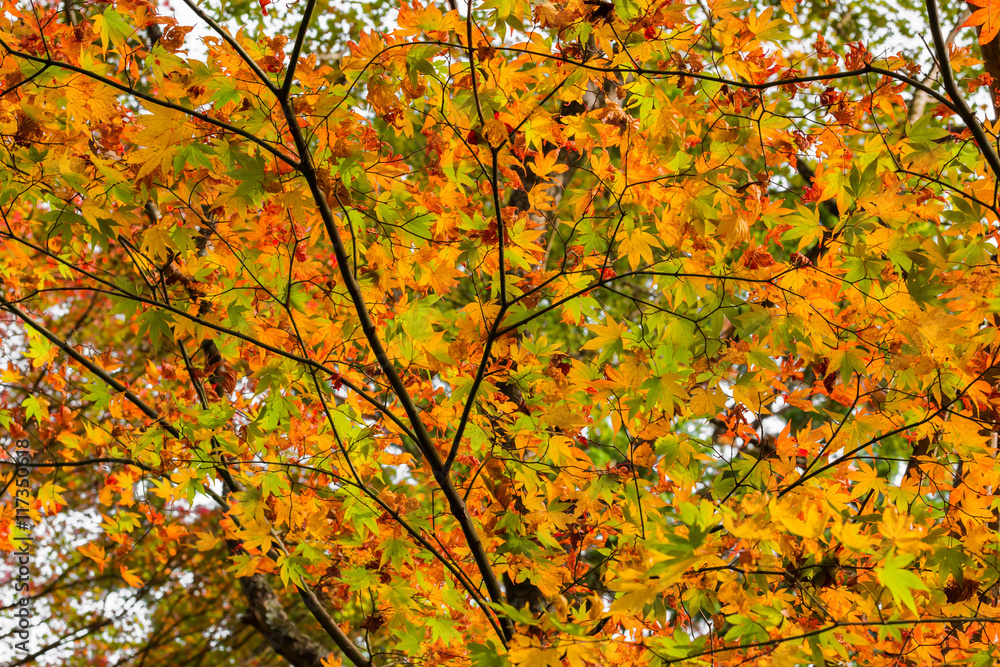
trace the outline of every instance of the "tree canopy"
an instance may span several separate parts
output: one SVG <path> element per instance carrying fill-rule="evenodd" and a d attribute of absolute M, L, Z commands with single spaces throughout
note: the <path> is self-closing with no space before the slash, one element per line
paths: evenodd
<path fill-rule="evenodd" d="M 938 10 L 935 2 L 584 0 L 361 3 L 184 2 L 198 32 L 155 0 L 0 0 L 0 428 L 2 660 L 14 665 L 581 666 L 626 665 L 994 665 L 1000 658 L 1000 296 L 997 126 L 991 72 L 1000 77 L 1000 1 L 982 0 Z M 30 590 L 16 593 L 17 551 L 30 542 Z M 18 642 L 14 612 L 30 606 L 31 641 Z M 896 48 L 893 40 L 925 34 L 927 40 Z"/>

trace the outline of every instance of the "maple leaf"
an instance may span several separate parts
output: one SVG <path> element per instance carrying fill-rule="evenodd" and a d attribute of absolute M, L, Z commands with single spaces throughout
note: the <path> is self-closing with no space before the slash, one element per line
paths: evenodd
<path fill-rule="evenodd" d="M 508 137 L 508 128 L 504 122 L 498 118 L 494 118 L 487 121 L 483 127 L 483 131 L 487 139 L 492 146 L 498 147 L 506 141 Z"/>
<path fill-rule="evenodd" d="M 195 545 L 198 551 L 210 551 L 216 548 L 221 543 L 221 539 L 209 532 L 197 532 L 198 539 Z"/>
<path fill-rule="evenodd" d="M 67 488 L 50 481 L 43 484 L 39 489 L 36 497 L 41 509 L 50 514 L 56 514 L 61 507 L 65 507 L 67 501 L 61 494 Z"/>
<path fill-rule="evenodd" d="M 860 471 L 849 473 L 849 477 L 856 482 L 852 490 L 852 497 L 863 497 L 874 490 L 876 492 L 884 490 L 887 484 L 885 480 L 879 475 L 874 467 L 864 462 L 859 463 Z"/>
<path fill-rule="evenodd" d="M 25 417 L 29 419 L 34 419 L 40 422 L 48 417 L 48 402 L 43 398 L 36 396 L 29 396 L 21 403 L 24 410 Z"/>
<path fill-rule="evenodd" d="M 304 566 L 308 563 L 308 560 L 299 556 L 282 554 L 278 558 L 279 574 L 281 579 L 284 584 L 300 584 L 307 573 Z"/>
<path fill-rule="evenodd" d="M 102 15 L 95 16 L 93 20 L 94 26 L 101 38 L 102 46 L 106 51 L 109 40 L 115 48 L 119 48 L 135 33 L 135 28 L 131 25 L 113 8 L 108 6 Z"/>
<path fill-rule="evenodd" d="M 165 174 L 171 171 L 178 146 L 183 144 L 191 136 L 183 115 L 175 111 L 158 107 L 153 107 L 150 114 L 143 117 L 144 129 L 135 135 L 135 140 L 145 147 L 130 153 L 130 162 L 139 166 L 135 178 L 140 180 L 158 169 Z"/>
<path fill-rule="evenodd" d="M 250 521 L 244 522 L 243 529 L 237 533 L 243 543 L 244 548 L 257 548 L 261 553 L 266 554 L 271 548 L 273 541 L 269 527 L 265 522 Z"/>
<path fill-rule="evenodd" d="M 887 559 L 884 566 L 875 568 L 875 572 L 879 582 L 887 588 L 894 600 L 902 603 L 915 614 L 919 613 L 912 591 L 917 590 L 928 591 L 927 587 L 919 577 L 905 568 L 912 560 L 912 556 L 898 555 Z"/>
<path fill-rule="evenodd" d="M 979 37 L 978 41 L 981 46 L 992 42 L 1000 31 L 1000 0 L 968 0 L 969 4 L 978 7 L 960 27 L 973 27 L 980 26 Z"/>
<path fill-rule="evenodd" d="M 120 573 L 122 577 L 129 586 L 136 588 L 140 588 L 144 585 L 141 579 L 140 579 L 132 573 L 130 569 L 122 565 L 120 568 Z"/>
<path fill-rule="evenodd" d="M 105 566 L 106 566 L 109 559 L 105 555 L 105 548 L 92 542 L 77 548 L 78 551 L 95 562 L 98 566 L 100 572 L 103 572 Z"/>
<path fill-rule="evenodd" d="M 636 229 L 628 233 L 619 245 L 620 250 L 624 252 L 628 259 L 629 265 L 633 270 L 639 267 L 644 260 L 648 265 L 654 262 L 653 250 L 660 247 L 658 240 L 655 236 L 641 229 Z"/>
<path fill-rule="evenodd" d="M 233 559 L 235 564 L 228 568 L 226 572 L 232 572 L 234 576 L 238 578 L 251 577 L 257 573 L 262 564 L 263 560 L 261 557 L 244 554 L 239 554 Z"/>
<path fill-rule="evenodd" d="M 154 227 L 143 233 L 143 239 L 141 248 L 143 252 L 149 253 L 154 257 L 160 260 L 168 258 L 176 246 L 169 233 L 165 228 L 159 227 Z"/>
<path fill-rule="evenodd" d="M 615 319 L 608 319 L 606 324 L 594 324 L 590 327 L 597 335 L 583 345 L 583 349 L 595 349 L 602 350 L 606 349 L 610 346 L 620 346 L 625 329 L 619 325 Z"/>
<path fill-rule="evenodd" d="M 234 497 L 237 502 L 232 507 L 233 512 L 252 520 L 259 524 L 265 524 L 264 511 L 265 506 L 264 499 L 264 493 L 262 489 L 251 485 L 244 490 L 236 493 Z"/>

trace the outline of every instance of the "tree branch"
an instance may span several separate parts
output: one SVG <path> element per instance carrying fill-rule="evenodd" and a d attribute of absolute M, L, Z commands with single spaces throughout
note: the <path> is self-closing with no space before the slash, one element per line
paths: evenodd
<path fill-rule="evenodd" d="M 298 30 L 291 54 L 284 82 L 278 94 L 279 98 L 284 99 L 288 99 L 290 90 L 293 82 L 298 60 L 305 40 L 305 36 L 316 4 L 316 0 L 307 0 L 302 21 Z"/>
<path fill-rule="evenodd" d="M 274 94 L 278 94 L 279 90 L 266 74 L 255 61 L 225 28 L 220 25 L 191 0 L 183 0 L 190 10 L 210 26 L 214 32 L 220 36 L 240 57 L 253 72 L 260 82 Z"/>
<path fill-rule="evenodd" d="M 954 106 L 956 111 L 966 124 L 969 129 L 988 164 L 995 178 L 1000 178 L 1000 160 L 982 126 L 963 98 L 954 79 L 945 41 L 942 35 L 936 0 L 926 0 L 929 23 L 934 42 L 935 48 L 943 85 Z"/>
<path fill-rule="evenodd" d="M 911 102 L 907 117 L 907 121 L 912 124 L 922 116 L 925 108 L 930 98 L 927 92 L 917 89 Z M 963 23 L 967 20 L 971 12 L 966 10 L 954 28 L 950 31 L 946 40 L 946 46 L 952 44 L 959 32 Z M 927 76 L 923 82 L 925 85 L 931 83 L 937 70 L 937 63 L 935 62 Z"/>
<path fill-rule="evenodd" d="M 289 621 L 274 592 L 260 573 L 241 579 L 241 584 L 250 604 L 250 613 L 255 623 L 262 623 L 258 629 L 269 628 L 272 634 L 264 633 L 276 651 L 287 657 L 297 666 L 310 667 L 319 667 L 322 659 L 329 652 L 324 652 Z M 13 304 L 0 295 L 0 306 L 9 311 L 107 384 L 125 395 L 128 400 L 145 414 L 160 423 L 169 434 L 176 438 L 182 437 L 180 432 L 160 417 L 159 413 L 101 368 L 85 357 Z M 333 622 L 326 622 L 330 617 L 321 609 L 324 618 L 316 618 L 345 655 L 358 667 L 369 667 L 370 663 L 344 633 Z M 297 587 L 311 610 L 319 604 L 312 592 L 305 585 Z M 219 471 L 230 487 L 239 488 L 226 471 Z M 225 510 L 229 504 L 216 494 L 210 493 Z M 296 655 L 301 662 L 291 660 Z"/>
<path fill-rule="evenodd" d="M 49 257 L 74 271 L 82 274 L 111 289 L 106 290 L 92 287 L 74 287 L 65 289 L 72 291 L 89 291 L 132 300 L 162 309 L 212 330 L 234 337 L 293 361 L 324 372 L 331 376 L 337 376 L 344 385 L 357 394 L 400 428 L 404 434 L 416 440 L 406 423 L 383 404 L 358 385 L 322 363 L 281 349 L 242 333 L 221 325 L 212 323 L 169 304 L 126 291 L 120 286 L 104 279 L 82 268 L 43 248 L 18 237 L 7 235 L 8 237 Z"/>
<path fill-rule="evenodd" d="M 406 413 L 416 437 L 416 442 L 428 463 L 435 478 L 449 504 L 450 509 L 460 526 L 492 601 L 498 603 L 504 600 L 497 578 L 464 501 L 450 480 L 435 445 L 422 421 L 418 410 L 386 352 L 369 314 L 360 287 L 350 270 L 350 261 L 325 194 L 320 187 L 318 175 L 306 142 L 290 103 L 287 99 L 280 102 L 301 162 L 301 171 L 309 186 L 310 192 L 318 208 L 337 260 L 337 266 L 351 299 L 362 330 L 380 367 Z M 504 617 L 502 621 L 505 634 L 509 639 L 512 631 L 509 620 Z"/>
<path fill-rule="evenodd" d="M 281 151 L 247 131 L 189 108 L 159 99 L 113 80 L 69 63 L 39 57 L 15 50 L 0 38 L 0 46 L 11 56 L 45 66 L 58 68 L 76 73 L 104 84 L 119 91 L 156 106 L 176 111 L 209 124 L 216 128 L 230 132 L 246 139 L 293 168 L 298 168 L 300 164 Z"/>

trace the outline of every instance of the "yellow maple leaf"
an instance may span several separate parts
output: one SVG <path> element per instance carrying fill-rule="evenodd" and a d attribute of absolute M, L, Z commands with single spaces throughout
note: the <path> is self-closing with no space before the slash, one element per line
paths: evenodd
<path fill-rule="evenodd" d="M 60 494 L 67 489 L 50 481 L 42 485 L 37 494 L 37 500 L 40 504 L 40 508 L 48 513 L 50 507 L 53 513 L 57 512 L 59 507 L 67 504 L 66 499 Z"/>
<path fill-rule="evenodd" d="M 504 143 L 508 137 L 508 131 L 504 123 L 497 117 L 486 122 L 484 126 L 484 135 L 493 147 L 497 147 Z"/>
<path fill-rule="evenodd" d="M 631 270 L 635 270 L 640 266 L 641 260 L 645 260 L 648 264 L 652 264 L 654 260 L 652 248 L 659 248 L 660 246 L 658 239 L 650 233 L 637 229 L 627 234 L 625 238 L 619 245 L 620 252 L 624 252 L 627 256 Z"/>
<path fill-rule="evenodd" d="M 624 593 L 615 599 L 610 608 L 610 613 L 614 614 L 641 613 L 643 607 L 652 602 L 659 596 L 658 590 L 645 581 L 638 581 L 634 582 L 624 582 L 613 585 L 612 588 Z"/>
<path fill-rule="evenodd" d="M 773 37 L 772 33 L 776 33 L 788 23 L 782 19 L 772 19 L 773 7 L 768 7 L 758 16 L 754 10 L 751 10 L 746 22 L 747 29 L 759 39 L 764 40 L 769 39 Z"/>
<path fill-rule="evenodd" d="M 930 545 L 926 543 L 926 534 L 918 522 L 909 514 L 901 513 L 894 507 L 885 508 L 879 527 L 880 536 L 890 541 L 899 553 L 908 554 L 916 554 L 921 551 L 931 549 Z"/>
<path fill-rule="evenodd" d="M 221 540 L 222 539 L 209 532 L 203 532 L 199 531 L 194 534 L 198 536 L 198 539 L 195 543 L 195 548 L 200 552 L 210 551 L 217 547 Z"/>
<path fill-rule="evenodd" d="M 234 572 L 236 577 L 240 578 L 252 576 L 258 572 L 258 567 L 262 561 L 260 557 L 243 554 L 236 557 L 236 564 L 227 569 L 227 572 Z"/>
<path fill-rule="evenodd" d="M 573 442 L 569 437 L 557 435 L 550 438 L 549 441 L 548 453 L 552 461 L 558 465 L 566 462 L 575 460 Z"/>
<path fill-rule="evenodd" d="M 265 523 L 250 520 L 245 523 L 243 529 L 238 532 L 238 535 L 243 542 L 244 547 L 248 549 L 253 548 L 258 548 L 261 553 L 267 553 L 270 549 L 272 545 L 272 540 L 269 528 Z"/>
<path fill-rule="evenodd" d="M 67 431 L 64 431 L 57 436 L 57 441 L 71 450 L 79 450 L 83 449 L 83 443 L 80 437 Z"/>
<path fill-rule="evenodd" d="M 156 259 L 164 259 L 170 255 L 172 250 L 176 250 L 176 245 L 165 228 L 157 226 L 149 229 L 143 234 L 143 239 L 141 249 L 143 253 L 151 253 Z"/>
<path fill-rule="evenodd" d="M 644 441 L 636 447 L 633 453 L 632 458 L 634 465 L 647 468 L 653 468 L 656 462 L 657 457 L 651 446 L 650 441 Z"/>
<path fill-rule="evenodd" d="M 613 319 L 608 319 L 607 325 L 595 324 L 589 326 L 597 335 L 592 339 L 583 345 L 583 349 L 599 349 L 621 340 L 623 331 L 620 325 Z"/>
<path fill-rule="evenodd" d="M 851 495 L 855 498 L 859 498 L 873 491 L 877 492 L 881 492 L 885 490 L 887 483 L 879 474 L 877 470 L 874 466 L 869 465 L 863 461 L 858 461 L 859 470 L 848 473 L 847 477 L 856 483 L 851 487 Z"/>
<path fill-rule="evenodd" d="M 815 506 L 803 508 L 796 502 L 779 502 L 771 506 L 771 517 L 774 523 L 784 528 L 793 535 L 809 539 L 816 539 L 822 534 L 827 522 L 827 518 L 821 514 Z"/>
<path fill-rule="evenodd" d="M 688 406 L 693 416 L 715 416 L 725 405 L 728 397 L 720 390 L 716 389 L 711 391 L 698 387 L 691 394 Z"/>
<path fill-rule="evenodd" d="M 136 134 L 135 141 L 143 148 L 131 152 L 128 162 L 139 167 L 134 179 L 141 179 L 158 169 L 166 173 L 171 170 L 174 157 L 178 148 L 190 143 L 192 132 L 181 113 L 159 107 L 149 106 L 150 114 L 141 116 L 143 129 Z"/>
<path fill-rule="evenodd" d="M 561 173 L 566 171 L 568 167 L 564 164 L 556 164 L 560 154 L 558 150 L 553 150 L 544 154 L 540 154 L 535 157 L 533 166 L 536 176 L 543 179 L 550 173 Z"/>
<path fill-rule="evenodd" d="M 832 535 L 847 548 L 857 552 L 868 552 L 878 546 L 878 540 L 863 534 L 861 527 L 854 524 L 835 524 L 831 529 Z"/>

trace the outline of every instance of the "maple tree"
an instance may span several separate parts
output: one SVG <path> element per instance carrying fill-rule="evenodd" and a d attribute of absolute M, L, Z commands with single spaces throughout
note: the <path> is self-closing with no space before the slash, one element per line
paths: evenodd
<path fill-rule="evenodd" d="M 986 0 L 946 23 L 927 0 L 933 64 L 814 34 L 815 6 L 716 1 L 693 5 L 662 0 L 401 2 L 391 27 L 334 38 L 315 28 L 344 18 L 318 3 L 229 5 L 221 15 L 184 0 L 210 32 L 196 53 L 189 28 L 149 0 L 45 4 L 4 0 L 0 28 L 0 273 L 4 344 L 0 425 L 36 452 L 28 466 L 38 556 L 31 594 L 41 634 L 12 664 L 473 665 L 995 664 L 1000 631 L 997 444 L 1000 358 L 996 126 L 969 108 L 972 93 L 988 90 L 999 4 Z M 11 553 L 20 534 L 11 493 L 0 504 L 0 549 Z M 14 489 L 16 460 L 10 446 L 0 463 L 0 489 Z M 255 29 L 229 30 L 225 20 L 250 11 Z"/>

